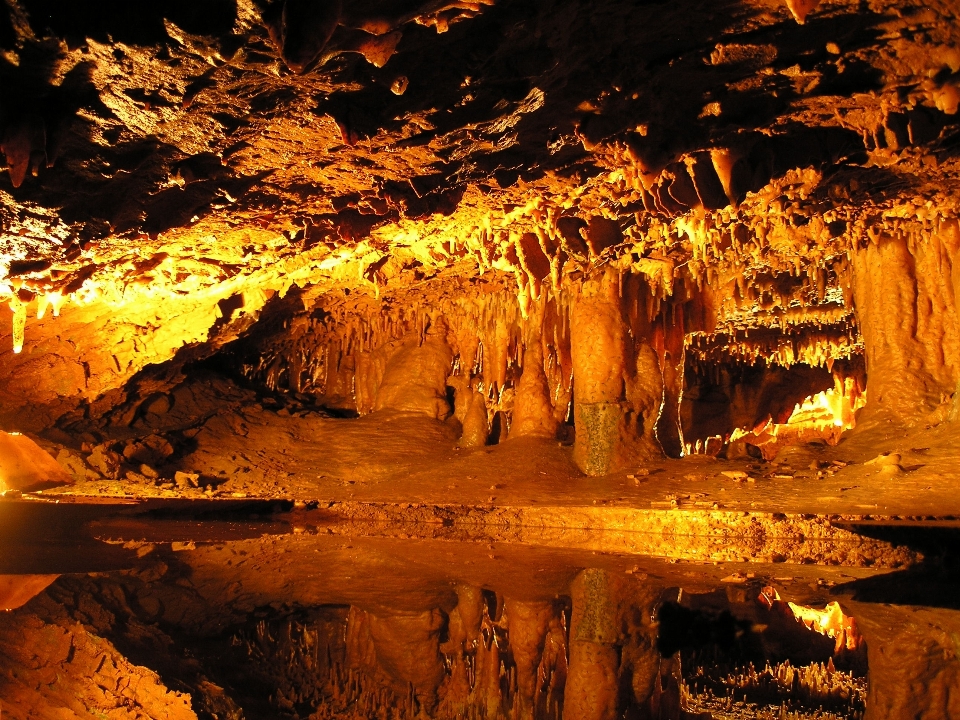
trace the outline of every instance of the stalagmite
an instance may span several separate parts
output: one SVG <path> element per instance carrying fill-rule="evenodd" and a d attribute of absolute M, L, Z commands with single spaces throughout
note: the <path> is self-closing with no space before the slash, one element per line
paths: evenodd
<path fill-rule="evenodd" d="M 661 323 L 655 328 L 654 342 L 659 355 L 659 363 L 662 373 L 664 398 L 657 425 L 657 436 L 664 451 L 671 457 L 680 457 L 683 452 L 682 428 L 680 418 L 680 408 L 683 392 L 685 360 L 685 339 L 682 308 L 673 307 L 673 312 L 665 313 Z"/>
<path fill-rule="evenodd" d="M 375 411 L 386 409 L 422 413 L 441 421 L 450 415 L 450 408 L 446 398 L 446 385 L 452 361 L 452 352 L 446 338 L 446 326 L 442 322 L 439 327 L 431 325 L 422 344 L 416 336 L 408 336 L 386 365 L 382 381 L 377 391 L 374 407 Z"/>
<path fill-rule="evenodd" d="M 462 447 L 481 447 L 486 444 L 490 431 L 488 413 L 485 396 L 466 382 L 456 401 L 464 408 L 462 418 L 462 433 L 458 444 Z"/>
<path fill-rule="evenodd" d="M 523 371 L 519 381 L 514 399 L 513 421 L 511 425 L 511 436 L 531 436 L 552 437 L 556 434 L 557 425 L 554 415 L 554 409 L 550 401 L 550 394 L 543 368 L 543 356 L 539 336 L 526 345 L 523 362 Z"/>

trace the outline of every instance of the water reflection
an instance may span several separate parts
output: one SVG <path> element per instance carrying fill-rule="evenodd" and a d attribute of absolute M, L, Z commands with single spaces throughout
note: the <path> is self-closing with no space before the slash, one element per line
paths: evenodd
<path fill-rule="evenodd" d="M 955 610 L 925 607 L 926 621 L 913 608 L 909 628 L 894 605 L 874 606 L 862 595 L 896 576 L 863 569 L 778 564 L 743 567 L 669 562 L 651 557 L 506 543 L 479 536 L 457 540 L 381 537 L 367 527 L 304 525 L 301 518 L 248 504 L 237 506 L 233 515 L 199 518 L 195 508 L 61 509 L 62 524 L 47 507 L 46 546 L 33 553 L 29 533 L 37 518 L 19 523 L 22 534 L 5 533 L 3 555 L 4 587 L 35 598 L 0 617 L 0 700 L 5 717 L 71 717 L 256 718 L 496 718 L 523 719 L 870 718 L 871 708 L 895 707 L 897 690 L 867 682 L 881 667 L 890 681 L 890 663 L 874 662 L 877 649 L 888 656 L 895 642 L 901 667 L 910 669 L 910 653 L 925 657 L 926 688 L 954 681 L 950 663 L 930 664 L 930 649 L 948 644 Z M 93 566 L 97 548 L 113 567 Z M 35 577 L 54 567 L 59 579 Z"/>

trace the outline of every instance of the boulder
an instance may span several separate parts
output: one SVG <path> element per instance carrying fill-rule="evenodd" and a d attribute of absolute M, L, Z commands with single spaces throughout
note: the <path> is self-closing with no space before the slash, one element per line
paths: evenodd
<path fill-rule="evenodd" d="M 6 433 L 0 430 L 0 492 L 6 492 L 11 490 L 28 492 L 57 486 L 73 484 L 73 479 L 55 459 L 28 437 L 17 433 Z"/>

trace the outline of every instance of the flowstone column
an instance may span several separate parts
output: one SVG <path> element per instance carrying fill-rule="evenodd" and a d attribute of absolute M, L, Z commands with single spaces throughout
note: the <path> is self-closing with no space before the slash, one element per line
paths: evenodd
<path fill-rule="evenodd" d="M 866 355 L 868 409 L 883 410 L 899 417 L 908 418 L 928 413 L 956 391 L 960 370 L 960 340 L 956 308 L 957 274 L 954 261 L 960 236 L 955 222 L 943 224 L 937 232 L 917 228 L 916 232 L 893 235 L 879 234 L 864 247 L 854 251 L 851 258 L 852 284 L 855 308 Z"/>
<path fill-rule="evenodd" d="M 573 608 L 571 619 L 569 651 L 569 673 L 565 689 L 563 714 L 564 720 L 614 720 L 619 708 L 619 683 L 620 655 L 617 645 L 620 639 L 619 626 L 619 612 L 616 584 L 607 571 L 591 569 L 583 572 L 575 579 L 571 589 Z"/>
<path fill-rule="evenodd" d="M 594 476 L 604 475 L 628 464 L 663 455 L 657 436 L 657 420 L 660 416 L 665 390 L 665 382 L 657 352 L 652 346 L 648 323 L 632 327 L 624 321 L 624 307 L 629 311 L 636 298 L 620 298 L 621 278 L 615 269 L 607 268 L 602 275 L 584 281 L 571 313 L 570 333 L 573 374 L 575 437 L 574 460 L 584 473 Z"/>
<path fill-rule="evenodd" d="M 603 475 L 616 468 L 624 392 L 625 349 L 624 340 L 624 328 L 619 301 L 618 276 L 615 270 L 608 268 L 598 277 L 584 281 L 578 298 L 573 307 L 571 321 L 571 349 L 574 379 L 574 418 L 576 433 L 574 448 L 574 460 L 584 473 L 596 476 Z"/>
<path fill-rule="evenodd" d="M 662 324 L 658 325 L 656 333 L 656 343 L 660 349 L 659 363 L 662 371 L 663 385 L 663 404 L 657 427 L 657 437 L 665 453 L 672 457 L 681 457 L 683 450 L 683 440 L 680 413 L 684 379 L 685 357 L 685 331 L 682 307 L 674 307 L 671 312 L 665 313 Z"/>
<path fill-rule="evenodd" d="M 867 643 L 868 659 L 868 694 L 864 720 L 952 720 L 960 716 L 960 613 L 954 610 L 910 607 L 881 604 L 850 603 Z"/>

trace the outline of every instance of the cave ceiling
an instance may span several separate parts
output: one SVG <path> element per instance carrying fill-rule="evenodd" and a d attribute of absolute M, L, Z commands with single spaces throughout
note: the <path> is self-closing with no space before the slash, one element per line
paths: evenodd
<path fill-rule="evenodd" d="M 784 333 L 813 324 L 834 333 L 838 357 L 857 352 L 845 276 L 847 253 L 875 233 L 924 228 L 955 218 L 960 90 L 957 3 L 739 0 L 729 2 L 497 1 L 281 2 L 160 0 L 147 4 L 7 0 L 0 17 L 0 297 L 14 311 L 0 323 L 4 355 L 17 343 L 17 315 L 32 318 L 63 306 L 124 308 L 207 297 L 224 308 L 259 309 L 267 296 L 297 286 L 316 294 L 358 291 L 356 303 L 415 295 L 418 302 L 479 282 L 517 294 L 521 307 L 604 264 L 645 276 L 655 295 L 673 296 L 681 285 L 698 288 L 710 309 L 697 354 L 759 326 Z M 208 327 L 151 343 L 171 347 L 212 336 Z M 160 327 L 163 313 L 132 323 Z"/>

